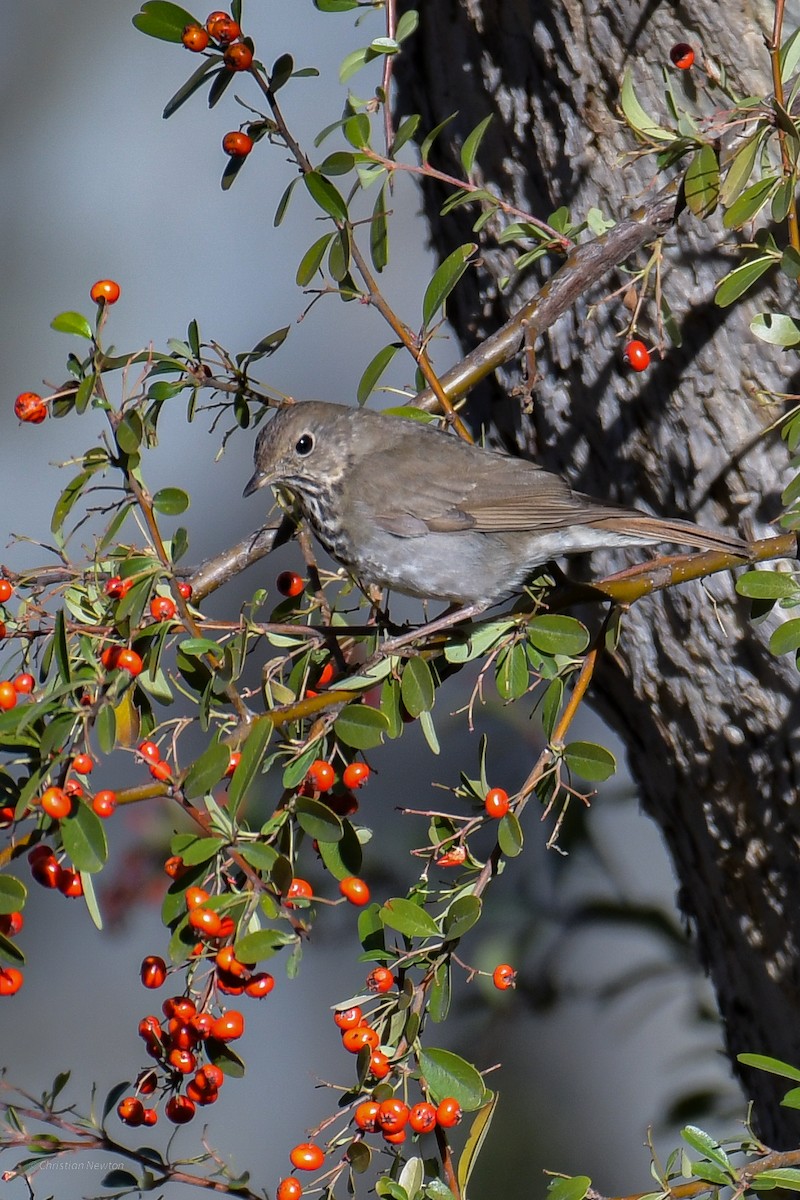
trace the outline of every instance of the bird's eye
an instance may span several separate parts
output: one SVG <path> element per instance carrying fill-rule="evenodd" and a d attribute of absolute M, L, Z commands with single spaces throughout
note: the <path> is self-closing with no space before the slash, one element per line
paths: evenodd
<path fill-rule="evenodd" d="M 295 450 L 298 455 L 305 458 L 312 450 L 314 446 L 314 437 L 310 434 L 305 432 L 298 440 L 295 446 Z"/>

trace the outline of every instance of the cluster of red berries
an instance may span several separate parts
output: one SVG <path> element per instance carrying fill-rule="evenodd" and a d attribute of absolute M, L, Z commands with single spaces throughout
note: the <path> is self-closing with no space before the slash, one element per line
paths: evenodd
<path fill-rule="evenodd" d="M 77 898 L 83 895 L 83 887 L 80 874 L 72 868 L 61 864 L 58 860 L 52 848 L 44 843 L 39 843 L 28 853 L 28 860 L 34 880 L 48 889 L 56 889 L 69 898 Z"/>
<path fill-rule="evenodd" d="M 16 706 L 20 698 L 32 694 L 35 686 L 34 677 L 28 673 L 23 673 L 10 680 L 0 680 L 0 711 L 9 711 Z M 3 627 L 2 634 L 5 634 L 5 626 L 0 622 Z"/>
<path fill-rule="evenodd" d="M 202 53 L 211 45 L 222 52 L 224 65 L 230 72 L 243 72 L 251 69 L 254 57 L 252 43 L 247 39 L 242 38 L 240 26 L 228 12 L 216 11 L 210 14 L 204 25 L 190 24 L 183 29 L 182 44 L 193 53 Z M 244 158 L 251 152 L 255 140 L 248 134 L 240 130 L 226 133 L 222 144 L 224 152 L 234 158 Z"/>
<path fill-rule="evenodd" d="M 23 985 L 23 973 L 16 967 L 10 966 L 8 967 L 0 967 L 0 996 L 8 996 L 16 994 Z M 0 914 L 0 934 L 7 938 L 13 937 L 21 931 L 24 921 L 22 913 L 17 910 L 10 913 Z"/>
<path fill-rule="evenodd" d="M 354 1124 L 364 1133 L 380 1132 L 389 1144 L 401 1144 L 406 1140 L 408 1129 L 417 1134 L 425 1134 L 433 1132 L 437 1126 L 441 1128 L 454 1128 L 461 1120 L 463 1115 L 460 1103 L 453 1097 L 444 1097 L 437 1106 L 428 1101 L 422 1101 L 410 1106 L 399 1097 L 393 1096 L 381 1101 L 373 1099 L 361 1102 L 355 1109 Z"/>
<path fill-rule="evenodd" d="M 172 777 L 172 771 L 168 762 L 162 759 L 160 749 L 156 743 L 151 740 L 147 739 L 139 744 L 137 748 L 138 754 L 147 762 L 152 777 L 160 782 L 168 782 Z"/>

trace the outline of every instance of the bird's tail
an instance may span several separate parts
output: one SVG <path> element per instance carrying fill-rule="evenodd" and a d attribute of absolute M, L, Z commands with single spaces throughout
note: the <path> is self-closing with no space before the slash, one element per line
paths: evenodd
<path fill-rule="evenodd" d="M 723 532 L 713 531 L 681 519 L 664 519 L 636 513 L 626 520 L 618 516 L 611 520 L 601 519 L 592 523 L 601 528 L 612 528 L 636 537 L 641 537 L 643 541 L 672 543 L 697 549 L 731 554 L 747 559 L 750 555 L 750 550 L 747 542 L 737 536 Z"/>

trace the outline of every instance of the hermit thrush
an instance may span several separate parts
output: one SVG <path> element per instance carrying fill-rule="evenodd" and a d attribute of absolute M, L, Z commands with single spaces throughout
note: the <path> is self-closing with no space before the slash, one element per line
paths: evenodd
<path fill-rule="evenodd" d="M 668 543 L 747 556 L 747 543 L 732 535 L 710 531 L 684 520 L 662 520 L 640 511 L 605 504 L 572 490 L 565 481 L 528 461 L 471 445 L 456 436 L 412 420 L 325 402 L 309 401 L 282 407 L 261 432 L 255 446 L 255 472 L 243 492 L 246 497 L 267 484 L 291 491 L 321 545 L 363 583 L 385 586 L 413 596 L 451 601 L 477 612 L 518 591 L 536 567 L 557 556 L 595 549 Z"/>

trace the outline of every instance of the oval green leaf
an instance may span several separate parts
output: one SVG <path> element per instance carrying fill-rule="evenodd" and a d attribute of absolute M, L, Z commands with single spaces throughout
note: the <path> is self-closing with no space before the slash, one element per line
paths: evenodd
<path fill-rule="evenodd" d="M 777 345 L 785 348 L 797 345 L 800 341 L 800 325 L 792 318 L 785 314 L 777 313 L 762 313 L 756 315 L 750 323 L 751 331 L 761 340 L 769 344 Z"/>
<path fill-rule="evenodd" d="M 190 504 L 190 498 L 186 492 L 181 489 L 172 487 L 160 489 L 153 497 L 153 506 L 159 512 L 166 515 L 178 515 L 187 510 Z"/>
<path fill-rule="evenodd" d="M 93 336 L 92 328 L 89 322 L 82 314 L 72 311 L 68 311 L 57 315 L 51 322 L 51 328 L 57 331 L 79 336 L 91 340 Z"/>
<path fill-rule="evenodd" d="M 349 218 L 345 201 L 333 184 L 326 177 L 314 171 L 303 176 L 304 183 L 312 198 L 324 212 L 339 221 L 345 221 Z"/>
<path fill-rule="evenodd" d="M 509 812 L 500 820 L 498 831 L 498 843 L 503 854 L 510 858 L 516 857 L 522 851 L 524 839 L 520 823 L 515 813 Z"/>
<path fill-rule="evenodd" d="M 387 901 L 380 910 L 380 918 L 384 926 L 392 929 L 410 938 L 441 937 L 441 932 L 438 925 L 428 913 L 417 904 L 405 898 L 394 898 Z"/>
<path fill-rule="evenodd" d="M 796 652 L 800 647 L 800 617 L 789 621 L 776 629 L 771 635 L 769 645 L 770 651 L 777 656 L 788 653 Z"/>
<path fill-rule="evenodd" d="M 449 940 L 453 940 L 462 936 L 480 920 L 482 905 L 480 898 L 473 895 L 463 895 L 454 901 L 449 907 L 444 915 L 443 922 L 443 930 L 445 937 Z"/>
<path fill-rule="evenodd" d="M 477 249 L 476 243 L 466 243 L 452 252 L 436 270 L 425 291 L 422 308 L 423 318 L 423 326 L 427 327 L 440 309 L 466 270 L 470 260 Z"/>
<path fill-rule="evenodd" d="M 183 791 L 190 800 L 210 792 L 217 783 L 223 778 L 230 763 L 231 752 L 228 746 L 215 741 L 205 750 L 191 766 L 183 782 Z"/>
<path fill-rule="evenodd" d="M 228 791 L 228 803 L 230 811 L 235 815 L 243 798 L 259 772 L 273 728 L 270 722 L 263 718 L 256 721 L 241 748 L 241 758 L 231 779 Z"/>
<path fill-rule="evenodd" d="M 420 1070 L 436 1103 L 449 1096 L 454 1097 L 465 1111 L 473 1111 L 486 1101 L 486 1089 L 480 1074 L 474 1066 L 459 1056 L 449 1051 L 437 1048 L 421 1049 L 419 1056 Z"/>
<path fill-rule="evenodd" d="M 616 769 L 616 761 L 613 754 L 603 746 L 589 742 L 576 741 L 566 745 L 563 752 L 565 761 L 572 770 L 586 780 L 593 782 L 601 782 L 613 775 Z"/>
<path fill-rule="evenodd" d="M 27 896 L 27 888 L 22 882 L 13 876 L 5 875 L 0 875 L 0 913 L 5 914 L 20 910 L 24 906 Z"/>
<path fill-rule="evenodd" d="M 106 861 L 108 853 L 106 837 L 102 821 L 86 804 L 79 802 L 74 815 L 60 823 L 60 830 L 63 844 L 76 869 L 82 872 L 93 873 L 101 870 Z"/>
<path fill-rule="evenodd" d="M 548 655 L 562 654 L 571 657 L 583 653 L 589 645 L 590 637 L 587 629 L 581 622 L 572 617 L 546 614 L 532 618 L 527 627 L 528 640 L 541 652 Z"/>
<path fill-rule="evenodd" d="M 737 593 L 748 598 L 765 599 L 780 599 L 797 596 L 800 591 L 800 585 L 794 576 L 780 571 L 753 570 L 742 575 L 735 583 Z"/>
<path fill-rule="evenodd" d="M 298 823 L 306 834 L 321 843 L 339 842 L 343 838 L 344 830 L 341 820 L 332 810 L 319 800 L 300 796 L 295 803 L 295 811 Z"/>
<path fill-rule="evenodd" d="M 721 308 L 727 307 L 741 296 L 760 279 L 762 275 L 777 262 L 773 257 L 760 257 L 744 263 L 737 267 L 722 279 L 718 285 L 715 297 L 715 304 Z"/>
<path fill-rule="evenodd" d="M 388 730 L 388 721 L 384 713 L 363 704 L 349 704 L 337 719 L 334 725 L 335 734 L 347 745 L 353 748 L 363 750 L 371 749 L 379 745 Z"/>
<path fill-rule="evenodd" d="M 408 660 L 403 670 L 401 681 L 401 695 L 403 703 L 411 716 L 416 718 L 433 707 L 435 696 L 434 682 L 431 671 L 426 661 L 418 656 Z"/>

